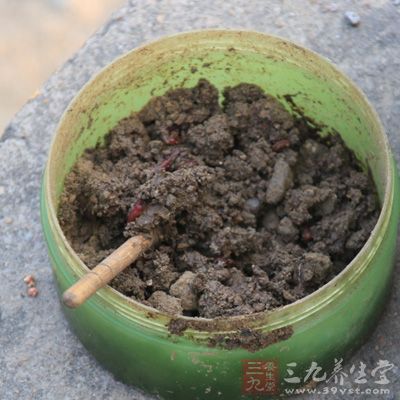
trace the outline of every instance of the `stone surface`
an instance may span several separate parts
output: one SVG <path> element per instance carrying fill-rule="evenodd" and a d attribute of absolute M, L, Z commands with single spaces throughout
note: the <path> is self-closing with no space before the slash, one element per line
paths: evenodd
<path fill-rule="evenodd" d="M 361 21 L 360 16 L 356 13 L 352 11 L 346 11 L 344 15 L 347 21 L 351 26 L 355 27 L 359 25 Z"/>
<path fill-rule="evenodd" d="M 119 383 L 88 354 L 69 329 L 59 306 L 39 222 L 39 193 L 40 181 L 50 141 L 63 110 L 82 85 L 97 71 L 117 56 L 148 40 L 179 31 L 212 27 L 227 27 L 252 29 L 281 35 L 314 49 L 337 63 L 366 93 L 378 111 L 388 132 L 398 161 L 400 157 L 400 137 L 398 133 L 400 117 L 400 32 L 398 28 L 400 9 L 390 0 L 338 1 L 328 7 L 324 1 L 291 2 L 256 0 L 239 0 L 234 3 L 221 0 L 197 2 L 193 0 L 131 1 L 112 16 L 108 23 L 50 78 L 36 97 L 28 101 L 11 122 L 0 142 L 0 278 L 2 285 L 0 292 L 0 399 L 18 399 L 148 399 L 145 395 L 132 388 Z M 392 392 L 377 396 L 328 394 L 323 399 L 397 399 L 400 391 L 400 353 L 398 349 L 399 315 L 400 265 L 397 261 L 393 290 L 385 314 L 370 339 L 354 357 L 354 363 L 365 362 L 369 372 L 381 358 L 396 364 L 387 374 L 391 384 L 383 386 Z M 33 273 L 37 279 L 38 298 L 27 298 L 23 277 Z M 363 23 L 356 29 L 348 26 L 342 15 L 350 8 L 360 15 Z M 319 399 L 322 395 L 311 395 L 303 398 Z"/>
<path fill-rule="evenodd" d="M 41 83 L 74 51 L 83 44 L 87 37 L 106 21 L 111 11 L 116 9 L 125 3 L 125 0 L 52 0 L 18 1 L 0 0 L 0 134 L 12 116 L 25 102 L 27 98 L 34 94 Z"/>

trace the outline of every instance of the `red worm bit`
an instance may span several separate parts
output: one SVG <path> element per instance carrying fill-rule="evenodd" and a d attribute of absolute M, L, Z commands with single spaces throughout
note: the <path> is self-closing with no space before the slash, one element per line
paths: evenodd
<path fill-rule="evenodd" d="M 217 262 L 219 262 L 225 267 L 231 267 L 235 265 L 235 261 L 229 258 L 222 257 L 218 257 L 217 260 Z"/>
<path fill-rule="evenodd" d="M 179 139 L 177 137 L 171 136 L 165 139 L 165 143 L 169 145 L 177 145 L 179 143 Z"/>
<path fill-rule="evenodd" d="M 143 212 L 145 207 L 143 200 L 139 199 L 134 204 L 128 214 L 127 221 L 128 223 L 133 221 L 139 217 Z"/>
<path fill-rule="evenodd" d="M 302 232 L 302 239 L 304 242 L 308 242 L 312 240 L 313 240 L 312 234 L 310 229 L 309 227 L 305 227 Z"/>
<path fill-rule="evenodd" d="M 290 141 L 287 139 L 283 139 L 276 142 L 272 145 L 272 150 L 276 152 L 279 152 L 289 147 L 290 147 Z"/>
<path fill-rule="evenodd" d="M 170 170 L 171 167 L 174 162 L 180 153 L 180 150 L 176 150 L 178 151 L 174 151 L 168 158 L 164 160 L 158 165 L 158 169 L 161 170 L 167 171 Z"/>
<path fill-rule="evenodd" d="M 183 164 L 184 167 L 194 167 L 199 165 L 199 163 L 194 159 L 188 159 L 184 161 Z"/>

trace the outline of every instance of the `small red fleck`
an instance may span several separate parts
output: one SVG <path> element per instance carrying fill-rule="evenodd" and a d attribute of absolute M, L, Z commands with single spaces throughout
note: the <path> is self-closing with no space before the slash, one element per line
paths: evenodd
<path fill-rule="evenodd" d="M 131 209 L 128 214 L 127 221 L 128 223 L 133 221 L 137 219 L 143 212 L 145 207 L 143 200 L 139 199 L 139 200 L 135 202 L 135 203 Z"/>
<path fill-rule="evenodd" d="M 219 257 L 218 259 L 217 257 L 217 261 L 223 265 L 225 267 L 231 267 L 235 265 L 235 261 L 232 259 L 223 257 Z"/>
<path fill-rule="evenodd" d="M 177 145 L 179 143 L 179 139 L 177 137 L 171 136 L 165 139 L 165 143 L 169 145 Z"/>
<path fill-rule="evenodd" d="M 290 147 L 290 141 L 287 139 L 283 139 L 276 142 L 272 145 L 272 150 L 276 152 L 280 152 L 285 149 L 289 147 Z"/>
<path fill-rule="evenodd" d="M 309 227 L 305 227 L 302 232 L 302 239 L 304 242 L 308 242 L 313 240 L 313 237 L 311 231 Z"/>

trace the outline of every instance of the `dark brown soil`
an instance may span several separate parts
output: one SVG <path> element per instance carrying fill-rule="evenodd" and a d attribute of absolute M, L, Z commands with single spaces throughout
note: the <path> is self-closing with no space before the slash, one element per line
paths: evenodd
<path fill-rule="evenodd" d="M 89 267 L 94 266 L 132 235 L 157 233 L 159 242 L 139 260 L 113 280 L 112 286 L 126 295 L 170 314 L 206 317 L 210 318 L 254 313 L 272 309 L 295 301 L 313 292 L 338 274 L 354 257 L 366 241 L 378 218 L 379 206 L 373 182 L 361 169 L 355 158 L 336 134 L 321 139 L 316 129 L 307 124 L 304 118 L 295 118 L 275 99 L 253 84 L 243 84 L 225 89 L 222 107 L 218 102 L 218 90 L 205 80 L 201 80 L 195 88 L 171 90 L 163 96 L 154 98 L 139 112 L 120 122 L 107 136 L 105 145 L 86 151 L 67 177 L 59 211 L 59 218 L 65 234 L 78 254 Z"/>

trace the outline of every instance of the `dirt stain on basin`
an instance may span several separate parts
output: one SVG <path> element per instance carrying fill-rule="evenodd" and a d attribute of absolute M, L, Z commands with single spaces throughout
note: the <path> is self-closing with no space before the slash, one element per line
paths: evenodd
<path fill-rule="evenodd" d="M 261 332 L 247 328 L 242 329 L 235 333 L 227 335 L 216 335 L 210 339 L 208 345 L 211 347 L 218 347 L 230 350 L 241 348 L 249 351 L 250 352 L 255 352 L 274 344 L 289 339 L 293 334 L 293 329 L 290 325 L 285 327 L 276 329 L 266 333 Z"/>

